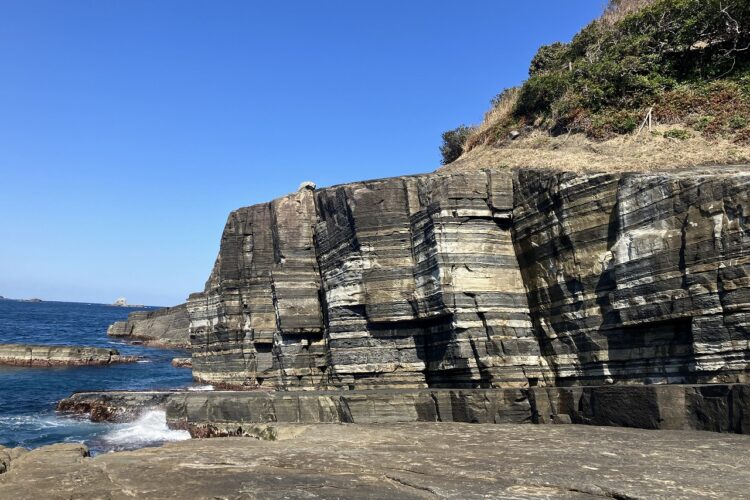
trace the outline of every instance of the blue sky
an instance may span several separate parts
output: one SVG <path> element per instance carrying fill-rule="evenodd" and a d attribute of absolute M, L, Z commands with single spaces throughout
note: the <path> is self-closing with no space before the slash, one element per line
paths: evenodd
<path fill-rule="evenodd" d="M 459 125 L 479 122 L 494 94 L 525 79 L 529 62 L 539 45 L 567 39 L 602 11 L 604 0 L 472 1 L 223 1 L 3 0 L 0 6 L 0 296 L 108 303 L 123 295 L 132 303 L 170 305 L 182 302 L 189 292 L 201 290 L 213 264 L 228 211 L 294 191 L 302 180 L 311 180 L 322 186 L 349 181 L 430 171 L 439 166 L 440 133 Z"/>

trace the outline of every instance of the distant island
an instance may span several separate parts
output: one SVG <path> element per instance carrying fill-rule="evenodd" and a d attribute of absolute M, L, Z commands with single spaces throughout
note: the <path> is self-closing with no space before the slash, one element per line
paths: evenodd
<path fill-rule="evenodd" d="M 145 305 L 141 304 L 129 304 L 126 299 L 127 298 L 121 297 L 117 299 L 116 299 L 112 305 L 112 306 L 121 307 L 127 307 L 131 308 L 140 307 L 146 307 Z"/>

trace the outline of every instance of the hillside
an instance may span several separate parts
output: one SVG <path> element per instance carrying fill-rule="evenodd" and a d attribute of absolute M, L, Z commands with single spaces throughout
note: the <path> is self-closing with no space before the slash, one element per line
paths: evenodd
<path fill-rule="evenodd" d="M 493 99 L 482 123 L 472 127 L 462 126 L 443 134 L 443 163 L 451 171 L 491 166 L 542 166 L 578 169 L 621 169 L 646 170 L 676 166 L 743 163 L 750 161 L 750 2 L 709 0 L 612 0 L 601 17 L 582 29 L 569 43 L 556 43 L 541 47 L 530 63 L 529 77 L 521 86 L 503 90 Z"/>

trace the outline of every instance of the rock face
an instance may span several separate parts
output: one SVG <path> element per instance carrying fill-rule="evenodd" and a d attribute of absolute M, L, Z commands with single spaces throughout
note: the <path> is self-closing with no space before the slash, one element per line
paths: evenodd
<path fill-rule="evenodd" d="M 750 480 L 750 437 L 679 431 L 653 431 L 576 426 L 551 426 L 440 424 L 361 425 L 273 426 L 266 435 L 276 441 L 236 438 L 183 441 L 156 448 L 101 454 L 90 459 L 82 445 L 66 444 L 36 449 L 10 460 L 10 470 L 0 474 L 0 498 L 16 499 L 65 498 L 354 498 L 358 499 L 393 498 L 417 499 L 434 498 L 745 498 Z"/>
<path fill-rule="evenodd" d="M 321 389 L 519 387 L 618 384 L 748 382 L 750 332 L 746 327 L 750 300 L 748 200 L 750 171 L 733 167 L 656 173 L 579 174 L 530 169 L 443 173 L 374 180 L 319 189 L 305 183 L 298 192 L 267 203 L 243 208 L 229 215 L 215 267 L 202 293 L 190 295 L 188 306 L 195 378 L 218 386 L 282 390 Z"/>
<path fill-rule="evenodd" d="M 62 366 L 105 365 L 115 363 L 135 362 L 138 358 L 133 356 L 121 356 L 117 350 L 106 348 L 71 346 L 34 345 L 18 344 L 1 344 L 0 349 L 0 365 L 29 366 L 39 367 Z"/>
<path fill-rule="evenodd" d="M 750 332 L 747 327 L 750 308 L 750 272 L 748 246 L 750 242 L 749 207 L 750 174 L 747 170 L 715 169 L 655 174 L 608 174 L 581 176 L 575 174 L 525 170 L 515 176 L 514 240 L 534 323 L 534 332 L 557 385 L 611 383 L 746 382 L 750 373 Z"/>
<path fill-rule="evenodd" d="M 186 305 L 182 304 L 174 307 L 158 309 L 153 311 L 136 311 L 129 314 L 127 321 L 114 322 L 108 329 L 107 335 L 141 341 L 149 345 L 168 347 L 189 347 L 189 320 Z"/>

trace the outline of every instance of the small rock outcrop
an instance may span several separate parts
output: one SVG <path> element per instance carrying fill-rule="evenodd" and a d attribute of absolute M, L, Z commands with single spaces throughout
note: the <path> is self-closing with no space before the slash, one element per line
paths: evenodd
<path fill-rule="evenodd" d="M 132 420 L 138 416 L 145 410 L 164 406 L 169 398 L 173 393 L 156 391 L 133 392 L 129 391 L 114 391 L 110 392 L 85 392 L 75 393 L 70 396 L 59 401 L 56 407 L 57 411 L 88 416 L 91 421 L 98 422 L 120 422 Z"/>
<path fill-rule="evenodd" d="M 141 341 L 148 345 L 167 347 L 190 347 L 189 332 L 189 320 L 186 305 L 182 304 L 174 307 L 158 309 L 151 311 L 136 311 L 129 314 L 127 321 L 118 321 L 109 326 L 107 333 L 109 336 Z"/>
<path fill-rule="evenodd" d="M 105 365 L 116 363 L 136 362 L 138 358 L 134 356 L 123 356 L 115 349 L 93 347 L 69 346 L 11 344 L 1 344 L 0 349 L 0 365 L 26 366 L 33 367 L 72 366 Z"/>
<path fill-rule="evenodd" d="M 180 357 L 176 358 L 173 358 L 171 362 L 172 366 L 179 368 L 192 368 L 192 359 L 188 357 Z"/>

